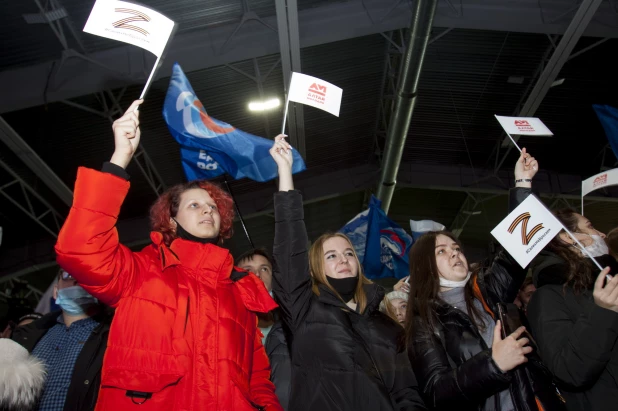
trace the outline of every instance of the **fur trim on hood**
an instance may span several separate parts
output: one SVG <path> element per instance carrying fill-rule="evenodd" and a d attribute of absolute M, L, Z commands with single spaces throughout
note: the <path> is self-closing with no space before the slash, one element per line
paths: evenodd
<path fill-rule="evenodd" d="M 33 409 L 39 399 L 44 387 L 46 376 L 46 372 L 44 363 L 35 357 L 29 354 L 25 348 L 8 338 L 0 339 L 0 409 L 5 410 L 28 410 Z"/>

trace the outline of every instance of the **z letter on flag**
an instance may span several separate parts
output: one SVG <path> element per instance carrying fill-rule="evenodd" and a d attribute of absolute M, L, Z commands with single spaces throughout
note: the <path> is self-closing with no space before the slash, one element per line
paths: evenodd
<path fill-rule="evenodd" d="M 328 112 L 338 117 L 342 98 L 342 89 L 332 84 L 318 78 L 295 72 L 293 72 L 288 97 L 289 101 L 292 101 L 317 108 Z"/>
<path fill-rule="evenodd" d="M 544 247 L 563 229 L 562 225 L 550 211 L 533 195 L 529 195 L 526 199 L 499 224 L 491 233 L 520 265 L 524 269 Z"/>
<path fill-rule="evenodd" d="M 529 117 L 511 117 L 494 115 L 508 135 L 523 135 L 546 136 L 553 136 L 553 134 L 544 124 L 539 118 Z"/>
<path fill-rule="evenodd" d="M 147 50 L 160 57 L 163 52 L 174 27 L 174 22 L 156 11 L 140 5 L 122 1 L 108 0 L 97 0 L 94 5 L 83 31 L 96 35 L 131 44 Z"/>

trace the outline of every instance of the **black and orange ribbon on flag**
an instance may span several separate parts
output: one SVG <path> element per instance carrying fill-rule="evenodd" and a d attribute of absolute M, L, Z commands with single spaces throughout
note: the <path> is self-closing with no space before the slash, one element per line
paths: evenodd
<path fill-rule="evenodd" d="M 111 24 L 116 28 L 127 29 L 136 31 L 148 37 L 149 32 L 140 27 L 128 24 L 132 22 L 139 22 L 143 21 L 147 22 L 151 20 L 149 16 L 139 11 L 131 9 L 123 8 L 115 8 L 115 12 L 122 13 L 132 14 L 133 16 L 122 19 L 117 21 Z"/>
<path fill-rule="evenodd" d="M 527 228 L 528 222 L 531 217 L 530 212 L 526 212 L 519 215 L 508 228 L 508 232 L 512 234 L 516 227 L 522 222 L 521 232 L 522 240 L 522 245 L 528 245 L 530 241 L 534 236 L 534 235 L 540 231 L 543 227 L 542 223 L 538 224 L 529 232 L 527 232 Z"/>

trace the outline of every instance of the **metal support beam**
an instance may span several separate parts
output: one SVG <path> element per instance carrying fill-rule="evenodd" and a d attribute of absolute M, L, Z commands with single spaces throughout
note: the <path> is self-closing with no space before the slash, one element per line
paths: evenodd
<path fill-rule="evenodd" d="M 277 25 L 276 16 L 267 16 L 260 19 L 270 27 L 263 24 L 246 24 L 237 32 L 238 23 L 210 27 L 176 35 L 157 78 L 168 76 L 174 61 L 181 61 L 186 72 L 222 65 L 280 52 L 277 35 L 271 28 Z M 307 47 L 405 28 L 410 24 L 410 2 L 402 2 L 380 23 L 380 18 L 388 12 L 394 1 L 376 0 L 351 0 L 343 2 L 324 2 L 319 6 L 299 10 L 300 34 L 300 47 Z M 116 88 L 138 83 L 145 80 L 144 72 L 149 72 L 151 63 L 145 64 L 143 51 L 135 46 L 119 44 L 117 48 L 98 51 L 66 60 L 63 69 L 63 82 L 56 88 L 48 90 L 46 97 L 49 102 L 64 100 L 97 92 L 105 88 Z M 465 0 L 461 16 L 457 15 L 447 3 L 440 1 L 434 23 L 434 27 L 538 33 L 561 34 L 565 32 L 566 25 L 563 21 L 551 22 L 540 18 L 539 2 L 535 0 L 524 0 L 508 2 L 501 0 Z M 54 63 L 50 61 L 0 72 L 0 82 L 5 88 L 0 95 L 0 113 L 41 105 L 45 103 L 44 92 L 48 77 Z M 584 35 L 598 37 L 618 38 L 618 31 L 614 25 L 607 24 L 608 16 L 616 15 L 608 1 L 600 6 L 595 19 L 587 25 Z M 572 7 L 568 2 L 542 2 L 545 15 L 557 15 Z M 235 30 L 232 40 L 227 41 Z"/>
<path fill-rule="evenodd" d="M 46 231 L 55 238 L 57 238 L 61 223 L 64 219 L 60 214 L 27 183 L 10 168 L 7 164 L 0 160 L 0 168 L 10 175 L 10 179 L 2 183 L 0 187 L 0 194 L 11 203 L 22 211 Z"/>
<path fill-rule="evenodd" d="M 276 8 L 280 50 L 283 73 L 284 89 L 287 96 L 291 79 L 292 72 L 301 72 L 300 43 L 298 16 L 297 0 L 276 0 Z M 306 155 L 305 148 L 305 134 L 303 108 L 301 104 L 289 102 L 288 115 L 288 134 L 290 138 L 290 142 L 299 152 L 304 159 Z"/>
<path fill-rule="evenodd" d="M 382 208 L 387 214 L 396 184 L 396 179 L 416 100 L 418 84 L 422 68 L 425 53 L 430 35 L 437 4 L 437 0 L 418 0 L 413 11 L 406 51 L 404 55 L 397 90 L 393 115 L 388 130 L 385 152 L 382 163 L 382 170 L 379 184 L 377 190 L 377 196 L 382 202 Z"/>
<path fill-rule="evenodd" d="M 263 76 L 261 69 L 260 71 L 259 63 L 257 58 L 253 58 L 252 61 L 254 74 L 252 75 L 236 67 L 232 64 L 228 64 L 225 66 L 255 82 L 257 87 L 259 96 L 261 101 L 265 101 L 264 84 L 272 72 L 281 62 L 281 58 L 278 59 L 268 70 Z M 264 126 L 265 135 L 267 138 L 272 136 L 271 131 L 270 123 L 268 119 L 268 112 L 263 112 L 262 115 Z"/>
<path fill-rule="evenodd" d="M 528 96 L 518 116 L 524 117 L 533 116 L 566 62 L 575 46 L 583 34 L 586 28 L 596 13 L 603 0 L 583 0 L 552 55 L 532 90 Z M 498 163 L 496 170 L 500 168 L 506 159 L 513 146 L 509 139 L 505 138 L 502 144 L 503 147 L 508 147 L 502 158 Z M 512 136 L 516 141 L 519 136 Z"/>
<path fill-rule="evenodd" d="M 459 237 L 471 216 L 480 213 L 477 209 L 479 202 L 471 193 L 467 193 L 467 196 L 465 200 L 449 228 L 452 233 L 457 237 Z"/>
<path fill-rule="evenodd" d="M 0 119 L 0 140 L 6 144 L 35 174 L 43 183 L 47 186 L 66 204 L 70 207 L 73 199 L 73 192 L 66 185 L 33 150 L 1 116 Z"/>
<path fill-rule="evenodd" d="M 508 189 L 503 188 L 514 186 L 512 170 L 504 170 L 499 173 L 500 183 L 485 180 L 477 183 L 477 178 L 494 174 L 492 169 L 473 169 L 468 166 L 453 166 L 407 163 L 401 163 L 398 178 L 398 187 L 464 192 L 472 194 L 480 203 L 494 196 L 508 196 Z M 303 192 L 305 203 L 366 190 L 374 186 L 379 176 L 379 167 L 372 163 L 346 169 L 326 172 L 308 170 L 295 178 L 295 187 Z M 551 201 L 558 199 L 572 200 L 577 203 L 580 199 L 581 177 L 577 175 L 568 175 L 545 172 L 540 172 L 535 176 L 534 187 L 543 199 Z M 13 273 L 30 273 L 37 270 L 30 268 L 34 263 L 39 267 L 48 267 L 45 263 L 53 259 L 53 240 L 47 244 L 39 244 L 38 246 L 4 251 L 13 258 L 0 260 L 0 277 Z M 273 213 L 273 187 L 265 184 L 263 188 L 235 196 L 239 208 L 245 220 Z M 149 218 L 145 216 L 141 218 L 119 221 L 117 226 L 122 243 L 128 246 L 147 243 L 149 236 Z M 618 205 L 618 197 L 605 197 L 598 195 L 586 197 L 587 201 L 611 202 Z"/>

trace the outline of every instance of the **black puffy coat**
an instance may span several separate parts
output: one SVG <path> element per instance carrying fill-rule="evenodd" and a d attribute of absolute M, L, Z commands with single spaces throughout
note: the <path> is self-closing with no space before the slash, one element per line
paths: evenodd
<path fill-rule="evenodd" d="M 491 351 L 466 313 L 441 301 L 434 301 L 436 320 L 434 333 L 416 317 L 411 338 L 408 342 L 408 352 L 426 403 L 430 408 L 442 410 L 473 410 L 496 411 L 506 409 L 500 401 L 499 393 L 508 388 L 516 411 L 538 410 L 537 399 L 541 401 L 546 411 L 561 410 L 563 406 L 551 384 L 551 379 L 539 360 L 535 364 L 538 368 L 532 369 L 531 365 L 523 365 L 505 373 L 501 371 L 493 360 Z M 476 296 L 483 304 L 486 310 L 495 318 L 498 303 L 510 303 L 514 300 L 527 272 L 508 253 L 501 251 L 491 264 L 472 277 Z M 511 210 L 528 196 L 530 189 L 517 188 L 511 191 Z"/>
<path fill-rule="evenodd" d="M 320 296 L 313 293 L 308 260 L 308 242 L 303 213 L 302 197 L 298 191 L 275 193 L 275 240 L 273 250 L 274 263 L 273 290 L 280 305 L 283 320 L 289 328 L 291 335 L 292 371 L 292 385 L 289 409 L 296 411 L 355 411 L 426 410 L 418 392 L 417 384 L 404 348 L 401 327 L 377 309 L 384 294 L 383 289 L 375 284 L 364 286 L 369 303 L 363 313 L 354 312 L 326 287 L 319 287 Z"/>
<path fill-rule="evenodd" d="M 264 345 L 271 367 L 271 380 L 275 386 L 275 393 L 284 411 L 290 410 L 289 406 L 289 402 L 291 379 L 291 358 L 286 335 L 283 326 L 282 321 L 275 314 L 275 321 L 266 338 Z"/>
<path fill-rule="evenodd" d="M 536 339 L 543 360 L 552 373 L 566 401 L 568 411 L 608 411 L 618 409 L 618 313 L 597 306 L 594 302 L 592 294 L 593 283 L 586 291 L 576 295 L 571 287 L 563 287 L 566 280 L 566 271 L 560 272 L 560 267 L 566 270 L 566 266 L 556 260 L 555 264 L 535 265 L 535 283 L 542 284 L 533 295 L 528 307 L 528 318 L 533 335 Z M 605 257 L 596 259 L 606 265 L 615 266 L 615 261 L 611 262 Z"/>

